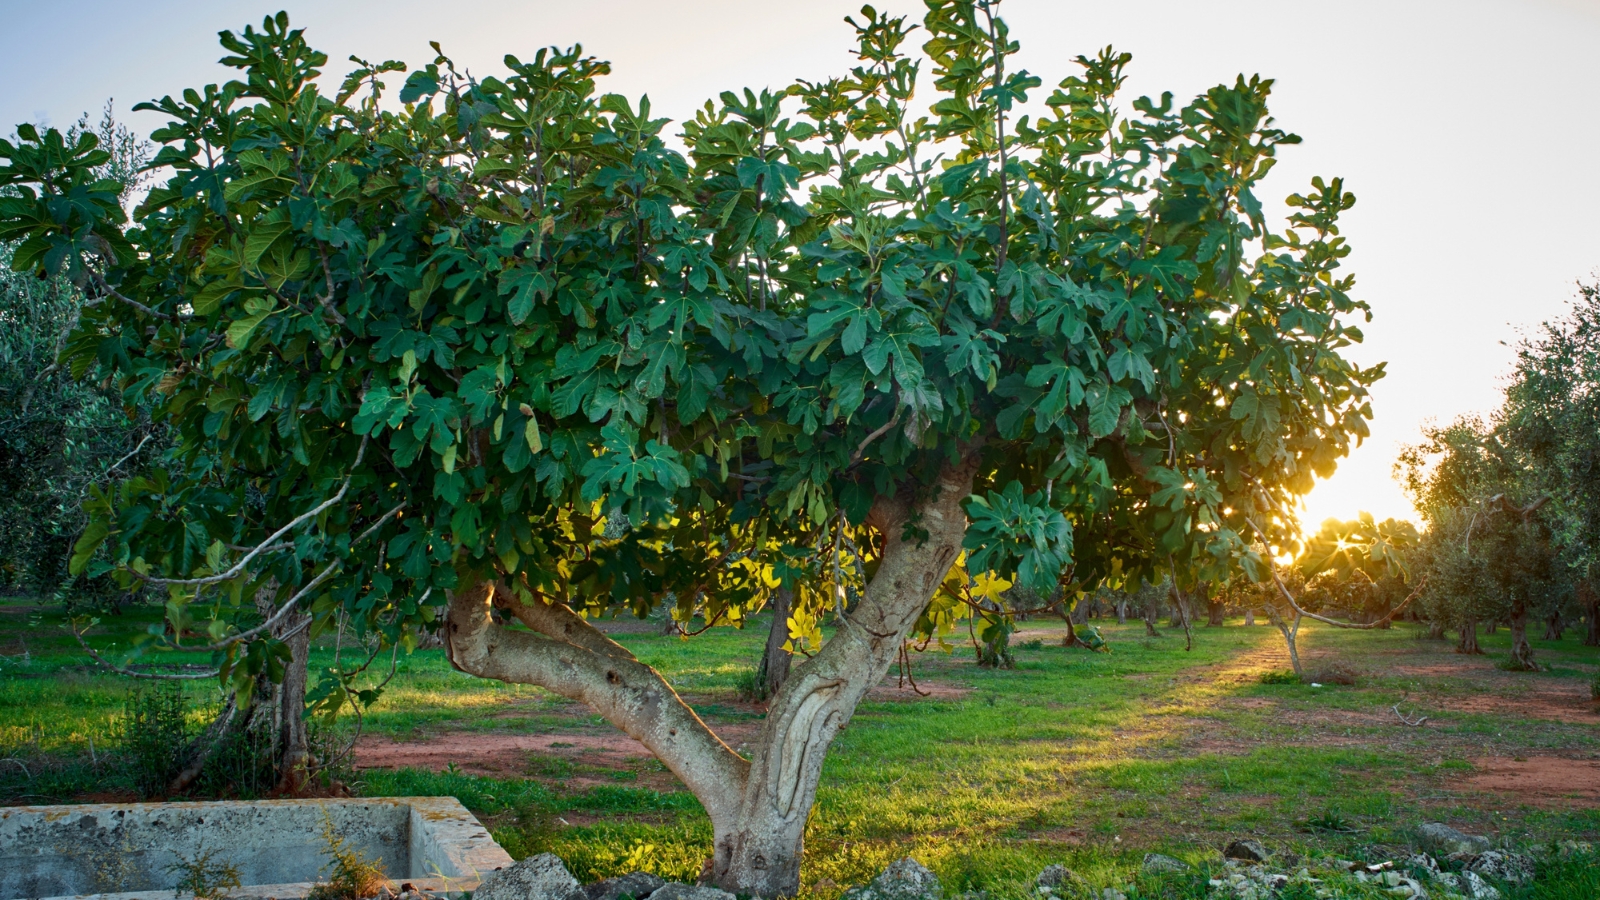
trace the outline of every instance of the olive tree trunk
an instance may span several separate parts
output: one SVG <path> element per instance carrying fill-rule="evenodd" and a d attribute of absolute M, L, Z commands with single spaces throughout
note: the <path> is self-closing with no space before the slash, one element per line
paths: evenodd
<path fill-rule="evenodd" d="M 1528 640 L 1527 631 L 1528 616 L 1525 601 L 1519 600 L 1514 602 L 1510 622 L 1510 628 L 1512 639 L 1511 662 L 1513 668 L 1524 671 L 1537 671 L 1540 667 L 1534 659 L 1534 653 Z"/>
<path fill-rule="evenodd" d="M 1579 584 L 1580 601 L 1583 605 L 1585 610 L 1585 633 L 1583 642 L 1584 646 L 1600 646 L 1600 593 L 1590 579 L 1583 579 Z"/>
<path fill-rule="evenodd" d="M 785 898 L 797 894 L 805 823 L 812 807 L 828 748 L 868 690 L 882 680 L 931 597 L 959 554 L 968 523 L 961 503 L 971 492 L 973 464 L 947 465 L 928 494 L 915 502 L 896 496 L 880 496 L 867 521 L 884 538 L 883 558 L 863 597 L 816 656 L 797 664 L 773 699 L 749 760 L 730 750 L 656 672 L 562 604 L 520 603 L 502 586 L 486 582 L 453 594 L 448 615 L 446 648 L 452 665 L 463 672 L 509 682 L 535 684 L 587 705 L 652 751 L 698 797 L 713 823 L 714 851 L 706 880 L 738 895 Z M 505 606 L 531 631 L 515 631 L 495 624 L 489 612 L 495 602 Z M 923 535 L 906 539 L 904 524 L 915 516 Z"/>
<path fill-rule="evenodd" d="M 1467 616 L 1463 621 L 1460 628 L 1460 633 L 1456 652 L 1466 654 L 1477 655 L 1483 652 L 1479 646 L 1477 631 L 1477 621 L 1475 616 Z"/>

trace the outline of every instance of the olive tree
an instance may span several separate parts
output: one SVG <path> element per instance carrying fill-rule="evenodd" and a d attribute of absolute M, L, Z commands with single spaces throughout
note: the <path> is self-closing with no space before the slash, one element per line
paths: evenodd
<path fill-rule="evenodd" d="M 18 192 L 0 208 L 0 239 L 20 239 L 15 266 L 73 277 L 93 298 L 67 351 L 77 371 L 98 358 L 178 436 L 173 462 L 96 495 L 78 560 L 104 545 L 120 577 L 164 589 L 175 624 L 207 629 L 221 677 L 245 684 L 283 668 L 282 623 L 299 614 L 313 633 L 342 616 L 400 645 L 440 627 L 452 665 L 477 676 L 537 685 L 585 703 L 655 753 L 702 802 L 714 829 L 709 881 L 742 894 L 793 895 L 805 827 L 829 745 L 917 628 L 937 630 L 942 587 L 1012 582 L 1045 596 L 1170 577 L 1216 580 L 1241 567 L 1265 577 L 1255 546 L 1287 545 L 1292 521 L 1280 512 L 1367 432 L 1368 387 L 1382 372 L 1345 360 L 1367 306 L 1351 297 L 1337 217 L 1355 201 L 1336 178 L 1291 197 L 1288 228 L 1270 231 L 1257 193 L 1281 146 L 1297 142 L 1267 115 L 1271 80 L 1241 77 L 1189 101 L 1117 99 L 1129 56 L 1106 49 L 1045 93 L 1040 78 L 1009 64 L 1018 47 L 989 2 L 940 0 L 922 20 L 923 61 L 905 46 L 916 26 L 866 8 L 855 22 L 858 62 L 838 78 L 720 96 L 681 125 L 686 154 L 669 147 L 649 102 L 595 93 L 607 65 L 575 49 L 506 57 L 504 77 L 467 78 L 443 54 L 408 75 L 396 105 L 379 102 L 384 76 L 402 65 L 364 63 L 333 93 L 315 80 L 326 61 L 282 15 L 221 39 L 242 79 L 148 104 L 170 116 L 155 163 L 172 169 L 128 222 L 89 171 L 96 147 L 28 129 L 0 150 L 0 181 Z M 788 589 L 788 650 L 806 650 L 776 692 L 748 759 L 727 746 L 653 669 L 594 627 L 593 617 L 673 602 L 677 619 L 736 625 Z"/>

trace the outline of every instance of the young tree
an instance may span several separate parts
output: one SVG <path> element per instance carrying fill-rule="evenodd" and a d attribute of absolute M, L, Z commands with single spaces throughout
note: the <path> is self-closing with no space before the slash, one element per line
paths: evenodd
<path fill-rule="evenodd" d="M 288 650 L 271 628 L 304 610 L 314 634 L 341 611 L 401 643 L 428 626 L 435 594 L 448 596 L 445 647 L 458 670 L 542 687 L 584 702 L 652 750 L 701 800 L 713 823 L 712 883 L 744 894 L 793 895 L 804 829 L 830 742 L 896 658 L 944 582 L 999 577 L 1047 595 L 1177 576 L 1212 581 L 1241 566 L 1263 577 L 1252 542 L 1286 545 L 1291 521 L 1278 513 L 1366 433 L 1368 387 L 1381 373 L 1342 358 L 1367 307 L 1349 296 L 1337 219 L 1355 200 L 1336 179 L 1292 198 L 1288 231 L 1269 232 L 1255 191 L 1289 136 L 1266 115 L 1271 81 L 1240 78 L 1183 106 L 1140 98 L 1127 119 L 1113 100 L 1130 57 L 1106 49 L 1051 92 L 1038 116 L 1017 111 L 1041 79 L 1009 66 L 1017 47 L 989 2 L 932 2 L 922 25 L 932 72 L 931 115 L 915 114 L 922 66 L 902 50 L 914 26 L 866 8 L 857 23 L 859 64 L 842 77 L 773 92 L 726 93 L 684 125 L 687 158 L 666 147 L 648 102 L 593 94 L 606 65 L 574 49 L 506 59 L 506 78 L 467 79 L 442 55 L 407 78 L 398 112 L 378 104 L 386 65 L 363 64 L 331 98 L 314 81 L 325 61 L 281 15 L 221 39 L 245 79 L 150 104 L 171 117 L 157 162 L 175 170 L 127 223 L 89 170 L 99 150 L 29 129 L 0 149 L 0 180 L 20 193 L 0 209 L 0 238 L 21 239 L 15 266 L 64 273 L 94 297 L 69 348 L 75 366 L 106 359 L 126 396 L 147 398 L 179 438 L 172 471 L 151 471 L 96 496 L 78 560 L 104 544 L 122 576 L 166 589 L 172 618 L 209 628 L 223 677 L 244 685 L 271 674 Z M 813 651 L 778 688 L 748 760 L 723 743 L 654 671 L 592 626 L 589 617 L 620 609 L 643 615 L 665 596 L 709 622 L 736 624 L 790 587 L 789 640 Z M 264 618 L 245 602 L 263 584 L 277 587 Z M 498 624 L 496 605 L 525 627 Z"/>

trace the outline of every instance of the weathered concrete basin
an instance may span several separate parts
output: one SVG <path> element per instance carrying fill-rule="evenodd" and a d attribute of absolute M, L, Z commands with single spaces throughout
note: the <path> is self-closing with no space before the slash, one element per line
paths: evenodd
<path fill-rule="evenodd" d="M 171 868 L 210 850 L 212 862 L 236 866 L 245 888 L 232 894 L 236 898 L 276 897 L 280 900 L 305 896 L 327 862 L 322 835 L 325 821 L 351 846 L 382 865 L 389 878 L 431 891 L 471 891 L 484 874 L 513 862 L 475 818 L 453 797 L 73 805 L 0 808 L 0 900 L 91 895 L 107 899 L 170 898 L 178 876 Z"/>

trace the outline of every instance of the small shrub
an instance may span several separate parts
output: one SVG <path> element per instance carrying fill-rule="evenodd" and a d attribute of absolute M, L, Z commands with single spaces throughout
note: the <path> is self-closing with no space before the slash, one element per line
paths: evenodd
<path fill-rule="evenodd" d="M 328 814 L 324 810 L 322 837 L 324 854 L 332 860 L 324 870 L 332 869 L 329 881 L 317 883 L 307 895 L 307 900 L 362 900 L 376 896 L 386 880 L 379 865 L 356 849 L 349 846 L 345 838 L 337 832 Z"/>
<path fill-rule="evenodd" d="M 215 853 L 201 846 L 193 859 L 183 860 L 167 867 L 167 872 L 178 876 L 174 888 L 177 895 L 188 892 L 197 900 L 224 900 L 232 891 L 241 887 L 241 878 L 238 868 L 229 863 L 215 861 Z"/>
<path fill-rule="evenodd" d="M 1017 645 L 1020 649 L 1033 651 L 1043 649 L 1043 640 L 1035 638 L 1021 643 Z"/>
<path fill-rule="evenodd" d="M 1357 684 L 1356 673 L 1351 669 L 1342 665 L 1336 664 L 1312 674 L 1310 680 L 1320 684 L 1334 684 L 1350 686 Z"/>
<path fill-rule="evenodd" d="M 119 737 L 130 766 L 129 773 L 137 791 L 145 797 L 162 796 L 181 770 L 189 740 L 184 697 L 181 684 L 173 681 L 160 681 L 147 685 L 138 685 L 130 690 L 125 706 L 125 713 Z"/>
<path fill-rule="evenodd" d="M 768 698 L 764 681 L 756 668 L 742 668 L 735 677 L 734 684 L 736 693 L 740 700 L 747 702 L 765 702 Z"/>
<path fill-rule="evenodd" d="M 1267 685 L 1298 684 L 1302 679 L 1292 671 L 1273 671 L 1262 673 L 1259 677 L 1260 683 Z"/>

